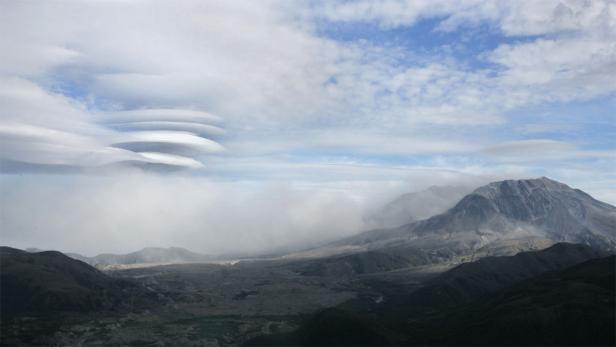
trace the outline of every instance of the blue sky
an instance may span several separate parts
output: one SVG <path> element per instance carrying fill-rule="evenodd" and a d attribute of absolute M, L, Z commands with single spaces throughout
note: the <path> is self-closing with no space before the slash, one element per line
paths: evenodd
<path fill-rule="evenodd" d="M 352 201 L 369 201 L 437 184 L 478 183 L 496 179 L 547 176 L 585 190 L 603 200 L 616 204 L 616 83 L 612 82 L 616 63 L 616 4 L 612 1 L 425 1 L 421 0 L 266 2 L 228 1 L 120 1 L 108 2 L 67 0 L 55 2 L 22 1 L 0 3 L 0 30 L 9 34 L 0 36 L 0 142 L 0 174 L 6 180 L 33 173 L 39 182 L 65 180 L 77 183 L 92 177 L 155 176 L 156 183 L 189 179 L 267 187 L 273 184 L 307 187 L 316 192 L 342 191 Z M 26 202 L 33 181 L 24 179 L 19 186 Z"/>

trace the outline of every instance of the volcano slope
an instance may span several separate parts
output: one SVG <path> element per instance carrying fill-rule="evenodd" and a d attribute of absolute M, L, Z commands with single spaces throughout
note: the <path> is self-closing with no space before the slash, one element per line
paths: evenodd
<path fill-rule="evenodd" d="M 304 253 L 310 255 L 376 251 L 411 258 L 414 265 L 444 262 L 464 262 L 490 255 L 512 255 L 521 251 L 542 249 L 558 242 L 565 242 L 585 244 L 601 250 L 616 251 L 616 207 L 597 200 L 582 191 L 553 180 L 543 177 L 538 179 L 510 180 L 495 182 L 478 188 L 460 200 L 454 207 L 443 213 L 424 220 L 389 229 L 371 230 Z"/>

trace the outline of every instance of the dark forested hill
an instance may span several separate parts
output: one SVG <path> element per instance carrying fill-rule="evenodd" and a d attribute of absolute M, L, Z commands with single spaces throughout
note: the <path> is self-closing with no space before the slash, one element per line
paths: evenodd
<path fill-rule="evenodd" d="M 35 253 L 31 253 L 8 247 L 0 247 L 0 275 L 1 309 L 3 315 L 30 312 L 87 311 L 114 308 L 130 293 L 139 290 L 133 284 L 113 279 L 88 264 L 71 258 L 57 251 L 47 251 Z"/>
<path fill-rule="evenodd" d="M 454 268 L 429 281 L 424 288 L 410 293 L 400 293 L 389 298 L 379 307 L 366 304 L 364 308 L 358 299 L 352 304 L 320 311 L 310 318 L 296 331 L 291 333 L 259 337 L 249 341 L 249 345 L 461 345 L 613 345 L 615 333 L 615 280 L 616 256 L 600 257 L 606 255 L 587 246 L 571 244 L 558 244 L 540 252 L 528 252 L 509 257 L 490 257 Z"/>

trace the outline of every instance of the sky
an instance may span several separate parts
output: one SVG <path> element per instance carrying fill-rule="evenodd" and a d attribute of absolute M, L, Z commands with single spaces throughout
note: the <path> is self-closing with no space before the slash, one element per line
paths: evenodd
<path fill-rule="evenodd" d="M 583 190 L 608 203 L 616 204 L 616 1 L 488 1 L 391 0 L 377 1 L 151 1 L 140 0 L 88 1 L 0 1 L 0 243 L 20 247 L 52 248 L 85 253 L 132 251 L 146 246 L 181 246 L 208 253 L 254 252 L 294 245 L 309 245 L 355 233 L 367 227 L 364 214 L 399 194 L 424 189 L 432 185 L 481 184 L 497 179 L 547 176 Z"/>

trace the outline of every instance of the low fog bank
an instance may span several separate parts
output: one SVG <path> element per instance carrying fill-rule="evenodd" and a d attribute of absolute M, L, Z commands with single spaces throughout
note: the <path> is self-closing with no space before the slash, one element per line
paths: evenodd
<path fill-rule="evenodd" d="M 124 174 L 98 176 L 78 175 L 0 175 L 0 207 L 1 244 L 21 248 L 33 247 L 79 253 L 90 256 L 100 253 L 126 253 L 150 246 L 163 247 L 176 246 L 210 254 L 261 254 L 267 252 L 288 251 L 314 246 L 374 227 L 366 216 L 403 193 L 425 189 L 434 184 L 482 184 L 493 178 L 464 177 L 428 175 L 408 181 L 290 182 L 239 182 L 219 181 L 206 177 L 162 175 L 136 172 Z"/>

